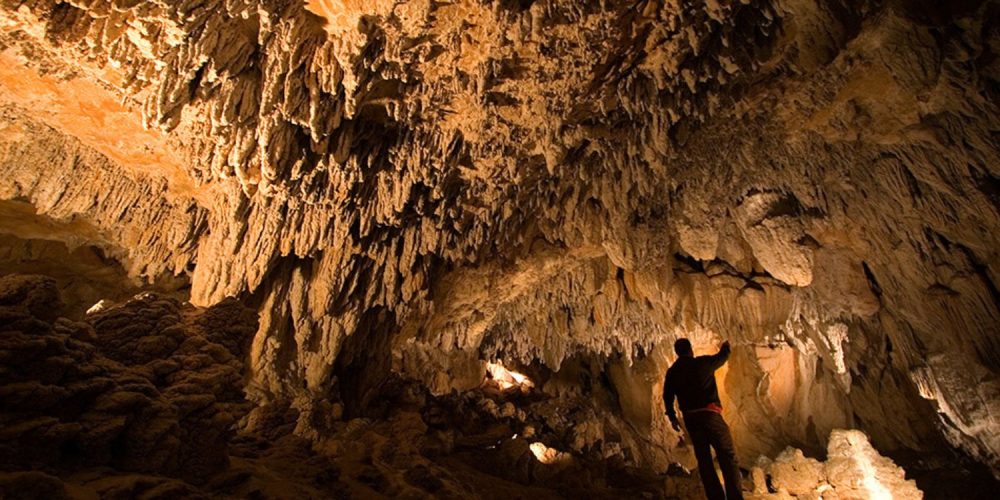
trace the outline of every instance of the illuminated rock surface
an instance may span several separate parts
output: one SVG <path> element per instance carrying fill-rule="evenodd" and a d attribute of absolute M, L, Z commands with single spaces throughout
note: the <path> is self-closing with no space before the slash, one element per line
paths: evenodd
<path fill-rule="evenodd" d="M 772 461 L 764 458 L 758 461 L 758 470 L 752 471 L 751 476 L 755 482 L 753 498 L 786 498 L 790 497 L 825 498 L 922 499 L 923 495 L 913 481 L 904 479 L 905 472 L 889 459 L 881 456 L 873 449 L 865 435 L 858 431 L 834 430 L 831 434 L 825 463 L 804 456 L 800 449 L 788 448 Z M 777 493 L 767 493 L 768 488 L 775 489 Z M 766 480 L 766 484 L 756 485 L 762 479 Z"/>
<path fill-rule="evenodd" d="M 158 488 L 161 495 L 367 496 L 688 495 L 693 456 L 666 424 L 658 394 L 674 338 L 688 336 L 700 355 L 729 339 L 735 355 L 717 377 L 744 468 L 794 447 L 825 473 L 862 455 L 881 473 L 886 455 L 905 468 L 929 497 L 950 493 L 944 484 L 964 484 L 967 497 L 991 491 L 1000 472 L 1000 118 L 1000 5 L 995 1 L 648 0 L 639 2 L 250 0 L 162 1 L 0 1 L 0 272 L 51 276 L 3 278 L 2 367 L 3 491 L 48 496 L 75 488 L 128 495 Z"/>

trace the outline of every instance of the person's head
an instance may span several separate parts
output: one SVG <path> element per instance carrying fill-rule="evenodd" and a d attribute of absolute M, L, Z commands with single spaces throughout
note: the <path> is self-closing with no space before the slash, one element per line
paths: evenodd
<path fill-rule="evenodd" d="M 686 338 L 681 338 L 674 342 L 674 349 L 678 356 L 683 357 L 690 357 L 694 355 L 692 346 L 690 341 Z"/>

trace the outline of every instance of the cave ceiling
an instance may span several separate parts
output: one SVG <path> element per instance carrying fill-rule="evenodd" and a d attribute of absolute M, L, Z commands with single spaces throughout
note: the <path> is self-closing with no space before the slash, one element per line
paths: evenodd
<path fill-rule="evenodd" d="M 994 1 L 659 0 L 580 2 L 514 0 L 132 1 L 1 1 L 0 6 L 0 197 L 22 214 L 28 204 L 59 227 L 0 211 L 0 231 L 90 245 L 117 259 L 132 277 L 187 276 L 191 303 L 206 307 L 235 296 L 256 308 L 261 318 L 251 351 L 251 391 L 257 398 L 290 398 L 305 410 L 361 364 L 409 373 L 440 393 L 470 384 L 465 362 L 498 358 L 555 369 L 579 354 L 638 361 L 682 334 L 705 346 L 724 338 L 752 353 L 733 369 L 750 378 L 781 368 L 800 374 L 794 388 L 771 383 L 767 404 L 746 400 L 745 417 L 783 414 L 760 434 L 810 441 L 814 434 L 865 423 L 877 446 L 916 448 L 933 433 L 997 471 L 1000 466 L 1000 124 L 1000 4 Z M 897 413 L 930 416 L 930 423 L 899 426 L 889 423 Z M 879 391 L 887 387 L 915 397 L 882 402 Z M 771 437 L 746 448 L 774 453 Z"/>

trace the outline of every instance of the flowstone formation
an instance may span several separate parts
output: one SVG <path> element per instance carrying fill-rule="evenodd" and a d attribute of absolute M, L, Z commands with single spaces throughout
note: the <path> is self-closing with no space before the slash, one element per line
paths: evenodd
<path fill-rule="evenodd" d="M 666 421 L 658 396 L 675 338 L 690 337 L 701 355 L 730 340 L 734 355 L 717 379 L 743 467 L 792 447 L 829 464 L 836 430 L 859 429 L 878 452 L 904 466 L 929 493 L 942 476 L 982 485 L 1000 477 L 1000 117 L 1000 3 L 994 0 L 925 1 L 915 0 L 645 0 L 582 2 L 486 0 L 260 1 L 0 0 L 0 271 L 50 275 L 46 289 L 67 301 L 64 322 L 0 328 L 26 337 L 3 349 L 5 371 L 24 360 L 10 351 L 32 336 L 101 367 L 63 379 L 28 366 L 48 386 L 155 373 L 191 335 L 206 338 L 227 376 L 192 375 L 181 393 L 215 397 L 185 438 L 186 402 L 176 403 L 174 384 L 146 378 L 142 404 L 111 412 L 127 420 L 140 411 L 167 422 L 157 435 L 177 441 L 148 466 L 128 461 L 133 435 L 105 428 L 122 443 L 81 465 L 43 456 L 60 482 L 83 465 L 152 474 L 208 494 L 246 494 L 205 478 L 228 474 L 224 458 L 281 439 L 289 463 L 310 462 L 294 480 L 303 494 L 465 495 L 538 487 L 537 494 L 578 494 L 581 483 L 605 491 L 676 495 L 694 460 Z M 85 405 L 58 417 L 33 407 L 29 416 L 70 426 L 40 443 L 89 442 L 94 409 Z M 192 311 L 239 306 L 253 311 L 253 330 L 191 326 Z M 101 329 L 104 317 L 132 308 L 169 317 Z M 246 477 L 270 486 L 281 460 L 250 458 Z M 141 290 L 153 290 L 159 305 L 127 306 Z M 493 465 L 474 470 L 456 466 L 464 452 Z M 208 464 L 190 464 L 188 446 L 204 446 Z M 337 480 L 314 463 L 342 460 Z"/>

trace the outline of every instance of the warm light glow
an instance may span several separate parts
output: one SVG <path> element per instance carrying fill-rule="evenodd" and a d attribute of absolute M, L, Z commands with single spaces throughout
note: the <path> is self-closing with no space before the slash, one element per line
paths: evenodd
<path fill-rule="evenodd" d="M 854 455 L 863 475 L 863 485 L 869 494 L 869 498 L 873 500 L 892 500 L 893 496 L 889 490 L 877 479 L 875 468 L 868 456 L 863 453 L 859 452 Z"/>
<path fill-rule="evenodd" d="M 894 498 L 923 498 L 913 481 L 905 481 L 904 476 L 905 472 L 894 464 L 890 459 L 881 456 L 872 446 L 863 432 L 856 430 L 834 430 L 831 434 L 827 455 L 838 464 L 842 464 L 837 473 L 831 475 L 829 479 L 834 488 L 839 488 L 837 481 L 848 484 L 850 488 L 858 488 L 864 498 L 879 500 L 890 500 Z"/>
<path fill-rule="evenodd" d="M 545 464 L 551 464 L 561 462 L 569 459 L 569 455 L 554 448 L 547 447 L 541 442 L 530 443 L 529 448 L 538 461 Z"/>
<path fill-rule="evenodd" d="M 388 14 L 395 4 L 395 0 L 307 0 L 304 5 L 307 10 L 327 20 L 325 27 L 330 34 L 338 34 L 344 31 L 356 29 L 359 21 L 364 15 L 379 16 Z"/>
<path fill-rule="evenodd" d="M 106 299 L 102 299 L 96 303 L 87 310 L 86 313 L 88 315 L 94 314 L 103 311 L 107 309 L 111 306 L 111 302 Z"/>
<path fill-rule="evenodd" d="M 39 74 L 32 63 L 27 63 L 19 52 L 12 47 L 0 52 L 0 85 L 3 89 L 3 101 L 32 111 L 31 117 L 67 134 L 101 153 L 117 164 L 139 175 L 155 174 L 167 179 L 172 192 L 193 197 L 211 206 L 216 188 L 209 185 L 195 186 L 188 174 L 188 167 L 180 160 L 182 156 L 160 131 L 145 128 L 140 113 L 123 105 L 120 96 L 99 83 L 83 78 L 62 78 L 53 73 Z M 119 80 L 118 76 L 105 73 L 105 82 L 113 87 Z"/>
<path fill-rule="evenodd" d="M 533 388 L 534 384 L 527 376 L 518 372 L 506 369 L 503 365 L 502 359 L 495 362 L 487 362 L 487 371 L 493 381 L 497 383 L 501 390 L 506 390 L 515 387 L 519 387 L 523 389 Z"/>

